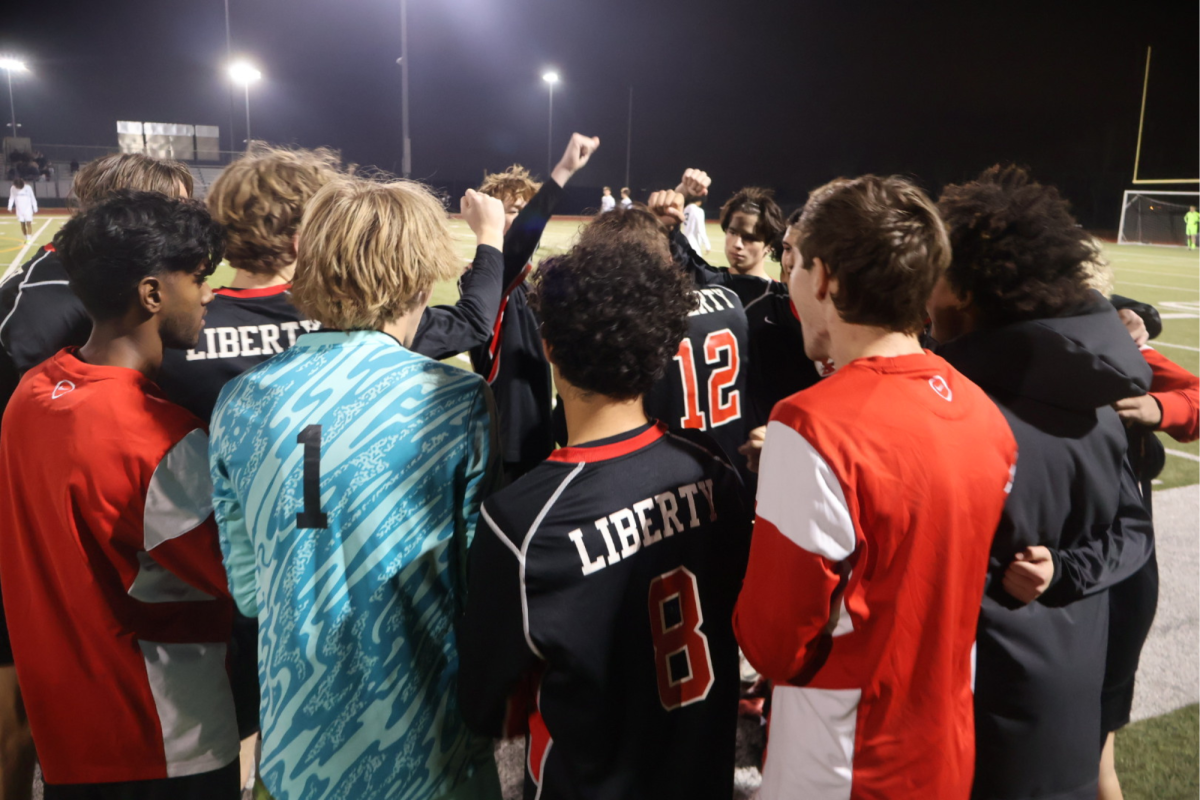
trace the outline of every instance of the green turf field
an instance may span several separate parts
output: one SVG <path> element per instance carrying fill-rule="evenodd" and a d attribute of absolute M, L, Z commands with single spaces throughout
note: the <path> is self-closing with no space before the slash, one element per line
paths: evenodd
<path fill-rule="evenodd" d="M 1200 370 L 1200 254 L 1180 248 L 1105 245 L 1105 253 L 1114 269 L 1117 293 L 1156 305 L 1164 319 L 1164 333 L 1153 345 L 1168 357 L 1194 373 Z M 1191 705 L 1166 715 L 1133 724 L 1118 734 L 1118 767 L 1127 800 L 1171 800 L 1198 796 L 1197 706 Z M 32 246 L 26 247 L 13 217 L 0 219 L 0 272 L 24 262 L 41 243 L 51 240 L 63 217 L 40 217 L 34 227 L 38 234 Z M 1163 436 L 1169 457 L 1159 485 L 1164 488 L 1200 484 L 1200 447 L 1195 443 L 1184 445 Z M 539 259 L 569 249 L 581 223 L 555 220 L 546 228 Z M 464 262 L 473 256 L 473 237 L 465 224 L 455 220 L 452 225 Z M 714 265 L 727 265 L 722 250 L 723 236 L 716 224 L 709 224 L 709 235 L 715 249 L 707 257 Z M 447 282 L 434 288 L 433 303 L 452 303 L 458 298 L 454 282 Z M 231 275 L 226 266 L 215 274 L 212 283 L 223 286 Z"/>

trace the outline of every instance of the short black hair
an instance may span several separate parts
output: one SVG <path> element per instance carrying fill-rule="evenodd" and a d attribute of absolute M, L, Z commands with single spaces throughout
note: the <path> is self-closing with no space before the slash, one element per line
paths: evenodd
<path fill-rule="evenodd" d="M 118 317 L 127 311 L 140 281 L 148 276 L 171 272 L 195 272 L 202 267 L 209 274 L 224 256 L 225 234 L 221 225 L 214 221 L 201 202 L 171 198 L 159 193 L 120 191 L 102 202 L 75 215 L 60 230 L 54 238 L 54 247 L 68 274 L 71 287 L 93 319 L 99 321 Z"/>
<path fill-rule="evenodd" d="M 946 186 L 937 204 L 949 233 L 952 257 L 946 274 L 950 284 L 961 297 L 969 293 L 985 326 L 998 326 L 1018 321 L 1047 318 L 1067 314 L 1089 300 L 1090 264 L 1100 257 L 1099 250 L 1090 234 L 1076 224 L 1068 203 L 1054 187 L 1036 183 L 1025 169 L 1015 165 L 994 165 L 970 183 Z"/>
<path fill-rule="evenodd" d="M 644 394 L 661 378 L 688 330 L 688 315 L 697 305 L 690 278 L 676 267 L 664 250 L 629 237 L 577 245 L 564 256 L 547 260 L 538 269 L 530 302 L 542 321 L 541 332 L 560 374 L 576 388 L 620 400 L 632 400 Z"/>

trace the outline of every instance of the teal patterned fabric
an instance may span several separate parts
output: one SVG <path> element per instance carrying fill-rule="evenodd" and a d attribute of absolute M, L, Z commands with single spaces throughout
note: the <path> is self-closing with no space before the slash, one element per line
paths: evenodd
<path fill-rule="evenodd" d="M 458 712 L 456 685 L 458 662 L 452 620 L 462 606 L 466 555 L 480 505 L 497 474 L 494 413 L 490 393 L 480 377 L 409 352 L 384 332 L 314 332 L 300 337 L 295 345 L 230 382 L 221 393 L 211 424 L 210 459 L 221 545 L 231 590 L 244 614 L 258 617 L 263 781 L 276 800 L 478 797 L 471 787 L 495 781 L 470 780 L 478 770 L 493 770 L 490 741 L 467 732 Z"/>

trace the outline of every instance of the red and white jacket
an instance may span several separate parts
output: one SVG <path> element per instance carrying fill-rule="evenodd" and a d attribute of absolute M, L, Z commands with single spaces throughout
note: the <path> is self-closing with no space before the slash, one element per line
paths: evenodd
<path fill-rule="evenodd" d="M 1200 437 L 1200 378 L 1176 364 L 1148 345 L 1143 345 L 1140 350 L 1154 373 L 1149 393 L 1158 403 L 1162 411 L 1162 420 L 1157 428 L 1181 442 L 1191 442 Z"/>
<path fill-rule="evenodd" d="M 871 798 L 956 800 L 970 795 L 974 760 L 972 679 L 974 641 L 990 548 L 1015 468 L 1016 444 L 1005 418 L 984 392 L 935 354 L 855 360 L 816 385 L 777 404 L 769 422 L 761 461 L 756 522 L 749 565 L 734 617 L 735 632 L 748 661 L 774 683 L 769 744 L 760 797 L 814 800 Z"/>

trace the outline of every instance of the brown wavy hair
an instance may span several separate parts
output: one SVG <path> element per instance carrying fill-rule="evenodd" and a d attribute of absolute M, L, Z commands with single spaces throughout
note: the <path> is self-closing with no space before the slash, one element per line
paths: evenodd
<path fill-rule="evenodd" d="M 985 326 L 998 326 L 1012 322 L 1060 316 L 1087 302 L 1092 265 L 1102 259 L 1096 242 L 1071 216 L 1069 204 L 1054 187 L 1038 184 L 1022 167 L 994 165 L 970 183 L 946 186 L 939 199 L 939 208 L 948 228 L 953 255 L 946 277 L 957 294 L 970 297 Z"/>
<path fill-rule="evenodd" d="M 839 178 L 811 192 L 805 208 L 793 214 L 788 224 L 798 226 L 803 269 L 812 269 L 815 259 L 820 258 L 839 285 L 833 302 L 842 320 L 852 324 L 874 326 L 897 332 L 917 333 L 925 326 L 927 299 L 950 260 L 950 245 L 944 225 L 932 201 L 922 190 L 904 178 L 867 175 L 853 179 Z"/>
<path fill-rule="evenodd" d="M 228 235 L 227 258 L 234 268 L 257 274 L 272 274 L 295 262 L 294 238 L 308 203 L 321 187 L 343 174 L 340 158 L 336 152 L 323 148 L 315 150 L 277 148 L 255 141 L 244 156 L 224 169 L 209 189 L 206 200 L 208 208 L 215 219 L 226 227 Z"/>
<path fill-rule="evenodd" d="M 172 198 L 188 198 L 192 196 L 194 187 L 193 176 L 187 167 L 178 161 L 154 158 L 140 153 L 117 153 L 100 157 L 83 165 L 75 176 L 71 192 L 74 204 L 82 210 L 100 203 L 120 190 L 157 192 Z"/>
<path fill-rule="evenodd" d="M 318 189 L 306 209 L 299 231 L 297 259 L 292 296 L 298 307 L 325 327 L 341 330 L 377 330 L 411 310 L 435 282 L 456 277 L 461 270 L 445 210 L 427 186 L 411 181 L 376 182 L 342 175 Z"/>
<path fill-rule="evenodd" d="M 504 171 L 497 173 L 486 173 L 478 191 L 506 202 L 518 200 L 529 201 L 540 189 L 542 184 L 534 180 L 530 172 L 519 164 L 514 164 Z"/>

